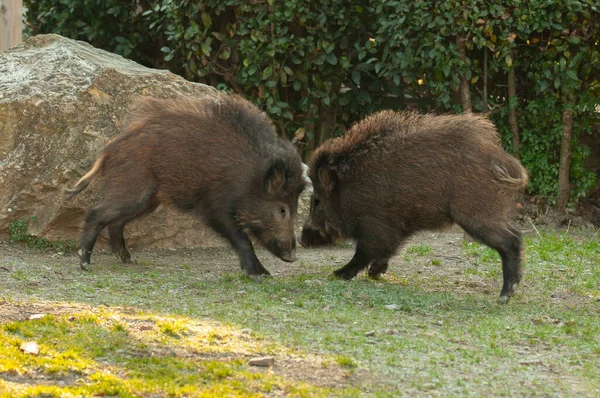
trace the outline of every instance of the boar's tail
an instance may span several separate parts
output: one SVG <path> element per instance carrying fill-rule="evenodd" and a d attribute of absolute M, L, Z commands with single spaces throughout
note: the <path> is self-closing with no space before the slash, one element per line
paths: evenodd
<path fill-rule="evenodd" d="M 526 170 L 516 158 L 510 156 L 501 164 L 495 161 L 492 165 L 492 169 L 495 179 L 507 189 L 519 192 L 524 190 L 528 181 L 528 175 Z"/>
<path fill-rule="evenodd" d="M 79 179 L 74 187 L 70 189 L 66 190 L 67 199 L 71 199 L 86 188 L 97 176 L 101 170 L 105 157 L 103 153 L 96 161 L 93 166 L 84 176 Z"/>

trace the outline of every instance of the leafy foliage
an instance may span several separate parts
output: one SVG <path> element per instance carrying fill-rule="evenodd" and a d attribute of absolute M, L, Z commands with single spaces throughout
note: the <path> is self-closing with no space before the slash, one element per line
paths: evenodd
<path fill-rule="evenodd" d="M 56 241 L 51 241 L 45 238 L 31 235 L 28 231 L 28 222 L 22 219 L 17 219 L 10 223 L 8 233 L 9 231 L 9 240 L 12 244 L 18 242 L 27 244 L 30 248 L 45 249 L 52 249 L 58 252 L 74 252 L 77 248 L 77 243 L 71 240 L 65 241 L 60 240 Z"/>
<path fill-rule="evenodd" d="M 143 0 L 63 0 L 59 1 L 51 0 L 25 0 L 24 4 L 28 10 L 26 16 L 29 22 L 29 34 L 48 33 L 55 33 L 75 39 L 86 41 L 93 45 L 135 60 L 146 65 L 160 66 L 162 56 L 156 46 L 160 41 L 160 35 L 156 35 L 150 30 L 147 22 L 141 15 L 142 10 L 150 7 L 151 2 Z"/>
<path fill-rule="evenodd" d="M 517 109 L 522 142 L 520 155 L 531 176 L 530 192 L 554 199 L 558 193 L 558 164 L 563 112 L 567 102 L 574 115 L 573 161 L 571 168 L 572 198 L 585 197 L 594 187 L 596 178 L 584 168 L 587 149 L 579 146 L 576 138 L 591 131 L 591 125 L 597 116 L 594 110 L 600 96 L 599 7 L 594 0 L 564 0 L 553 2 L 542 0 L 521 0 L 513 2 L 474 0 L 448 2 L 392 0 L 363 2 L 291 0 L 276 1 L 209 0 L 201 2 L 164 0 L 110 1 L 85 0 L 39 1 L 26 0 L 29 21 L 35 32 L 54 32 L 88 41 L 95 45 L 154 66 L 166 66 L 189 79 L 239 93 L 253 100 L 275 121 L 281 135 L 300 137 L 306 157 L 325 139 L 343 132 L 351 123 L 380 108 L 416 108 L 435 111 L 461 111 L 458 89 L 462 77 L 469 81 L 474 111 L 491 112 L 509 150 L 512 136 L 508 127 L 506 82 L 508 70 L 514 70 L 517 80 Z M 462 60 L 457 41 L 465 42 L 466 57 Z"/>

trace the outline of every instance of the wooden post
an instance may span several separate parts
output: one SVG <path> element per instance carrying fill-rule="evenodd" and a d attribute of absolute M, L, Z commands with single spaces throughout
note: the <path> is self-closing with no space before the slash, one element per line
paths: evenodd
<path fill-rule="evenodd" d="M 510 131 L 513 135 L 512 140 L 514 151 L 514 156 L 518 159 L 520 159 L 520 138 L 519 131 L 517 114 L 518 100 L 516 92 L 515 62 L 515 51 L 512 49 L 510 55 L 512 60 L 512 64 L 508 72 L 508 119 Z"/>
<path fill-rule="evenodd" d="M 22 42 L 22 37 L 23 23 L 22 18 L 23 0 L 0 0 L 0 51 L 5 50 Z"/>
<path fill-rule="evenodd" d="M 461 104 L 463 109 L 463 113 L 472 113 L 472 106 L 469 81 L 467 79 L 464 75 L 460 75 L 460 86 Z M 458 48 L 460 59 L 463 64 L 466 64 L 466 44 L 465 46 L 466 39 L 461 37 L 457 37 L 456 41 Z"/>
<path fill-rule="evenodd" d="M 573 111 L 574 97 L 571 93 L 567 93 L 564 98 L 562 122 L 563 120 L 563 134 L 561 138 L 559 168 L 559 196 L 557 202 L 557 209 L 564 212 L 570 200 L 570 168 L 572 157 L 571 144 L 573 133 Z"/>

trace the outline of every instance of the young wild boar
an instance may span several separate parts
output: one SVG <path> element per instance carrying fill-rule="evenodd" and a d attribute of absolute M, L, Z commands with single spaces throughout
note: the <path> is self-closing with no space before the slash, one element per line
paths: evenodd
<path fill-rule="evenodd" d="M 521 233 L 508 224 L 508 215 L 513 207 L 514 194 L 524 189 L 527 182 L 527 173 L 520 163 L 502 149 L 496 129 L 487 118 L 471 114 L 438 116 L 404 112 L 382 111 L 367 118 L 352 127 L 344 136 L 327 141 L 316 151 L 310 163 L 310 177 L 314 185 L 309 218 L 303 228 L 300 243 L 306 246 L 329 244 L 341 236 L 356 239 L 356 252 L 348 264 L 334 272 L 341 279 L 351 279 L 368 266 L 368 276 L 375 277 L 386 272 L 389 260 L 408 237 L 420 230 L 435 229 L 456 223 L 474 238 L 498 251 L 502 259 L 504 281 L 500 301 L 508 301 L 521 277 Z"/>
<path fill-rule="evenodd" d="M 291 143 L 277 138 L 273 126 L 264 113 L 239 96 L 220 94 L 215 98 L 164 100 L 144 99 L 134 108 L 123 133 L 106 146 L 89 172 L 81 178 L 69 193 L 73 196 L 79 193 L 96 177 L 104 176 L 104 198 L 100 204 L 87 211 L 79 251 L 81 269 L 87 269 L 94 244 L 98 235 L 104 227 L 108 227 L 111 246 L 125 264 L 130 261 L 130 255 L 125 246 L 123 231 L 126 224 L 136 218 L 151 212 L 161 203 L 171 205 L 200 219 L 229 241 L 239 256 L 242 269 L 249 275 L 269 274 L 255 254 L 249 235 L 253 236 L 275 255 L 285 261 L 296 261 L 294 224 L 298 197 L 303 188 L 301 160 Z"/>

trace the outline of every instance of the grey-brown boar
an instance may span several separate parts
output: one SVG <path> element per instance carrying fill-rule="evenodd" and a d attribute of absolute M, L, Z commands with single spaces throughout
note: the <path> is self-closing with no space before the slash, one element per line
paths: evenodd
<path fill-rule="evenodd" d="M 294 228 L 298 197 L 303 188 L 301 159 L 291 143 L 277 138 L 272 124 L 263 112 L 239 96 L 222 94 L 213 98 L 165 100 L 142 99 L 133 110 L 122 134 L 106 146 L 89 172 L 81 178 L 70 192 L 72 197 L 80 192 L 97 176 L 104 176 L 104 197 L 101 203 L 87 211 L 79 251 L 81 268 L 87 269 L 96 238 L 103 228 L 108 227 L 111 246 L 125 264 L 130 261 L 130 255 L 125 246 L 123 231 L 126 224 L 136 218 L 151 212 L 161 203 L 171 205 L 200 219 L 229 241 L 239 256 L 242 269 L 249 275 L 269 274 L 255 254 L 249 235 L 253 236 L 275 255 L 285 261 L 294 261 L 296 242 Z"/>
<path fill-rule="evenodd" d="M 339 237 L 353 238 L 356 242 L 356 251 L 350 262 L 334 272 L 338 278 L 351 279 L 368 266 L 368 275 L 374 278 L 387 271 L 389 260 L 408 237 L 420 230 L 436 229 L 456 223 L 474 238 L 499 252 L 501 256 L 504 282 L 502 287 L 500 302 L 507 302 L 521 278 L 521 233 L 508 224 L 508 216 L 514 205 L 514 194 L 524 189 L 527 182 L 527 173 L 520 163 L 502 149 L 498 134 L 493 124 L 487 118 L 472 114 L 435 116 L 406 112 L 382 111 L 367 118 L 352 127 L 344 136 L 327 141 L 316 151 L 310 163 L 310 177 L 314 185 L 309 218 L 303 228 L 300 243 L 307 246 L 331 243 Z"/>

